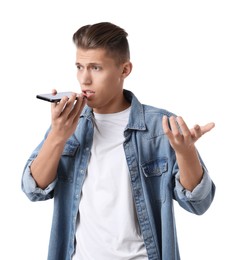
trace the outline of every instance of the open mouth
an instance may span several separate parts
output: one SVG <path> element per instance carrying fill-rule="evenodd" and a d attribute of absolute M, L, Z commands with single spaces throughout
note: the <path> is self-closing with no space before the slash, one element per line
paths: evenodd
<path fill-rule="evenodd" d="M 92 96 L 96 93 L 93 91 L 89 90 L 85 90 L 83 91 L 82 91 L 84 96 L 87 98 L 93 97 Z"/>

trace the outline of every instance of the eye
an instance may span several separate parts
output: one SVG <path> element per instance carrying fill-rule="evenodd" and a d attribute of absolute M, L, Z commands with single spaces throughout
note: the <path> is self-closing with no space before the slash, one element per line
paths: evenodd
<path fill-rule="evenodd" d="M 92 70 L 96 71 L 100 71 L 101 69 L 101 67 L 96 65 L 93 65 L 92 68 Z"/>
<path fill-rule="evenodd" d="M 77 69 L 78 70 L 82 70 L 84 68 L 80 65 L 78 64 L 76 65 Z"/>

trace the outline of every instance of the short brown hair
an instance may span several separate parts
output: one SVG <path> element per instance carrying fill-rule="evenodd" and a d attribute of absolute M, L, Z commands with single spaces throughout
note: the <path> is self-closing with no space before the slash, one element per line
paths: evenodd
<path fill-rule="evenodd" d="M 108 55 L 109 55 L 115 59 L 120 63 L 130 60 L 130 55 L 129 46 L 127 38 L 128 34 L 125 30 L 111 23 L 107 22 L 103 22 L 90 25 L 86 25 L 82 27 L 75 32 L 73 36 L 73 41 L 77 48 L 86 49 L 95 49 L 100 48 L 106 50 Z"/>

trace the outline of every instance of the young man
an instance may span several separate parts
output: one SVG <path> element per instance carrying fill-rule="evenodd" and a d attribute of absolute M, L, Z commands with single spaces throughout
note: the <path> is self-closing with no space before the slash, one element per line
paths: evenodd
<path fill-rule="evenodd" d="M 131 91 L 123 90 L 124 79 L 130 74 L 132 67 L 126 31 L 111 23 L 104 22 L 81 27 L 72 37 L 77 49 L 76 57 L 77 77 L 82 90 L 81 94 L 73 94 L 69 99 L 65 97 L 58 103 L 52 104 L 52 120 L 51 125 L 43 140 L 33 152 L 26 164 L 22 179 L 22 188 L 31 201 L 45 200 L 54 198 L 54 210 L 48 257 L 49 260 L 128 260 L 132 259 L 145 260 L 180 260 L 173 209 L 173 200 L 175 200 L 186 210 L 199 215 L 205 213 L 214 198 L 215 187 L 200 156 L 195 147 L 195 142 L 204 134 L 213 128 L 214 124 L 210 123 L 202 127 L 198 125 L 189 130 L 183 119 L 165 110 L 141 104 Z"/>

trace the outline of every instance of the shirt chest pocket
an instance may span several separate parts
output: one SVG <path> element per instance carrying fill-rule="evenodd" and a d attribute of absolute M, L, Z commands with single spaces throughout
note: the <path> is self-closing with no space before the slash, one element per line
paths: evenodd
<path fill-rule="evenodd" d="M 165 157 L 160 157 L 162 158 L 157 158 L 153 160 L 147 162 L 141 165 L 142 170 L 144 175 L 147 188 L 151 195 L 152 200 L 156 202 L 164 202 L 165 200 L 165 195 L 164 182 L 165 174 L 168 170 L 168 159 Z"/>
<path fill-rule="evenodd" d="M 79 144 L 75 142 L 72 142 L 68 140 L 68 141 L 65 146 L 59 163 L 58 170 L 58 180 L 64 182 L 73 182 L 75 166 L 75 158 L 76 152 L 79 146 Z"/>

